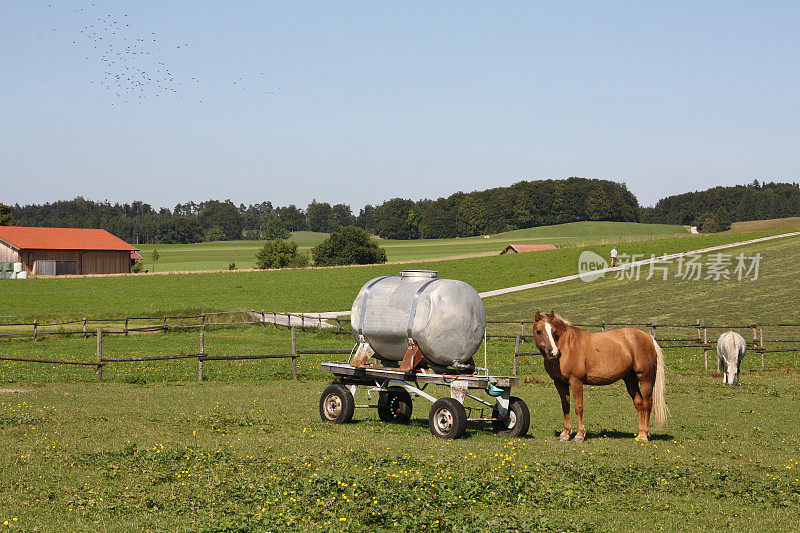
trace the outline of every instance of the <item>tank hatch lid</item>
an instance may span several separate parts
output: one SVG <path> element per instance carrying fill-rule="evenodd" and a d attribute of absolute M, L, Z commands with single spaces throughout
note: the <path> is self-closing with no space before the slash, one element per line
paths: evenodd
<path fill-rule="evenodd" d="M 434 279 L 438 278 L 438 271 L 432 270 L 404 270 L 400 273 L 402 278 L 417 278 Z"/>

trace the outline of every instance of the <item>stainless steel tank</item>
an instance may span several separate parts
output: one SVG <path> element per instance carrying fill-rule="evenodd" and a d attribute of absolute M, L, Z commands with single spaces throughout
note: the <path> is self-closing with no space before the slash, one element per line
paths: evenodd
<path fill-rule="evenodd" d="M 401 361 L 406 353 L 409 338 L 413 338 L 427 359 L 435 364 L 445 366 L 457 366 L 470 360 L 483 340 L 486 321 L 484 305 L 476 290 L 468 284 L 457 280 L 438 278 L 437 271 L 419 270 L 402 271 L 401 276 L 386 276 L 372 279 L 363 286 L 352 306 L 351 322 L 356 342 L 362 334 L 380 359 L 392 361 Z"/>

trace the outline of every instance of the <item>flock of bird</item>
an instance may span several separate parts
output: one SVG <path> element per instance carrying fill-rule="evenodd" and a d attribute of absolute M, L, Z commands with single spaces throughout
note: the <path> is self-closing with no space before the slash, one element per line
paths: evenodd
<path fill-rule="evenodd" d="M 93 2 L 85 8 L 74 9 L 74 13 L 85 20 L 83 26 L 73 40 L 73 44 L 86 50 L 85 61 L 99 61 L 98 73 L 102 71 L 102 76 L 89 83 L 106 89 L 113 99 L 112 105 L 131 102 L 142 103 L 149 99 L 170 96 L 178 98 L 197 97 L 202 102 L 202 97 L 196 89 L 200 87 L 200 76 L 191 76 L 185 85 L 168 65 L 169 58 L 178 50 L 183 51 L 190 47 L 188 42 L 166 44 L 153 32 L 138 32 L 129 21 L 128 15 L 98 14 Z M 240 76 L 231 81 L 230 88 L 251 91 L 255 88 L 264 94 L 275 95 L 279 89 L 264 89 L 264 73 Z"/>

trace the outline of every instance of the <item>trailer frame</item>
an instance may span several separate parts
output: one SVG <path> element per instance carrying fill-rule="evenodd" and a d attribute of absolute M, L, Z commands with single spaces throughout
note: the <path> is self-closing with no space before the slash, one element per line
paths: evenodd
<path fill-rule="evenodd" d="M 334 375 L 335 379 L 323 393 L 320 402 L 320 415 L 324 421 L 341 423 L 350 422 L 356 408 L 377 408 L 381 420 L 406 423 L 410 420 L 412 395 L 424 398 L 433 404 L 429 414 L 429 427 L 434 435 L 441 438 L 459 438 L 464 435 L 467 422 L 490 422 L 494 432 L 507 436 L 520 437 L 526 435 L 530 422 L 530 415 L 526 403 L 519 398 L 511 395 L 511 388 L 520 384 L 519 377 L 479 374 L 437 373 L 425 370 L 407 371 L 383 367 L 357 366 L 340 363 L 329 362 L 321 364 L 321 369 Z M 367 397 L 372 401 L 374 393 L 378 393 L 378 404 L 355 404 L 356 390 L 367 385 Z M 430 384 L 449 388 L 449 397 L 438 398 L 425 390 Z M 481 389 L 496 402 L 492 403 L 471 393 Z M 468 398 L 477 402 L 479 406 L 463 405 Z"/>

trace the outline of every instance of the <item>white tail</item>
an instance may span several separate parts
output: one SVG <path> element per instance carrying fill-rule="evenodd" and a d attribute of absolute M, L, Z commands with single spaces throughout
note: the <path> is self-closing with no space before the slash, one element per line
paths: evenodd
<path fill-rule="evenodd" d="M 653 389 L 653 424 L 659 428 L 663 428 L 666 424 L 669 414 L 669 410 L 665 401 L 665 373 L 664 358 L 662 350 L 654 338 L 653 343 L 657 356 L 655 381 Z"/>

